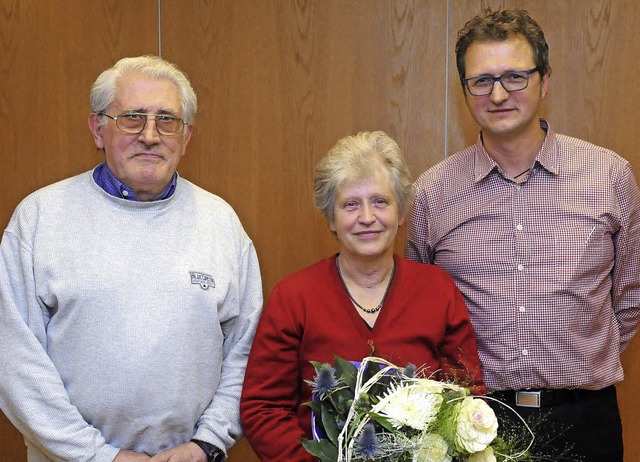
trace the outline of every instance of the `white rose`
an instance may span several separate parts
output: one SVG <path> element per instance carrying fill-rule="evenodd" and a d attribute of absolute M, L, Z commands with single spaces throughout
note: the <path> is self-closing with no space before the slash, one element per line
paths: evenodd
<path fill-rule="evenodd" d="M 475 453 L 484 450 L 494 439 L 497 435 L 498 423 L 494 412 L 484 400 L 475 398 L 467 397 L 458 405 L 456 421 L 456 435 L 455 442 L 458 449 L 468 453 Z"/>
<path fill-rule="evenodd" d="M 412 462 L 451 462 L 452 460 L 448 453 L 448 446 L 444 439 L 439 435 L 431 433 L 427 433 L 421 440 L 421 447 L 414 453 Z"/>
<path fill-rule="evenodd" d="M 497 462 L 494 452 L 492 447 L 488 446 L 485 450 L 471 454 L 469 458 L 468 457 L 468 462 Z"/>

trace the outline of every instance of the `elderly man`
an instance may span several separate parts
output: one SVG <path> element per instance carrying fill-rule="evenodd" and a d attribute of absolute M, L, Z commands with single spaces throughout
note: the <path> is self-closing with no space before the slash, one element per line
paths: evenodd
<path fill-rule="evenodd" d="M 585 461 L 622 461 L 622 431 L 614 384 L 624 379 L 620 355 L 630 342 L 640 323 L 640 195 L 630 164 L 612 151 L 554 132 L 547 121 L 539 118 L 540 105 L 548 93 L 551 73 L 546 40 L 540 27 L 525 11 L 486 11 L 470 20 L 459 33 L 456 47 L 457 65 L 468 109 L 481 130 L 477 143 L 455 154 L 424 173 L 416 183 L 418 197 L 410 214 L 407 235 L 407 256 L 414 260 L 439 265 L 453 277 L 465 298 L 477 336 L 484 380 L 497 397 L 550 432 L 540 435 L 539 455 L 554 453 L 559 461 L 568 446 L 567 457 L 576 456 Z"/>
<path fill-rule="evenodd" d="M 240 433 L 239 400 L 246 363 L 262 303 L 261 279 L 255 249 L 229 204 L 180 177 L 175 172 L 191 137 L 197 104 L 195 94 L 185 75 L 171 64 L 155 56 L 124 58 L 100 75 L 92 87 L 89 125 L 97 147 L 105 153 L 105 161 L 93 170 L 38 190 L 22 201 L 5 230 L 0 247 L 0 371 L 0 407 L 25 437 L 29 461 L 221 461 Z"/>

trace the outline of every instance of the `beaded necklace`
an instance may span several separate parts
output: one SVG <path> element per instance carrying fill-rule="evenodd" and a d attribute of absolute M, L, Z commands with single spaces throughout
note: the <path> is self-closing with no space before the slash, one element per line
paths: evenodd
<path fill-rule="evenodd" d="M 359 304 L 354 298 L 350 292 L 344 279 L 341 272 L 339 260 L 339 255 L 336 259 L 336 263 L 338 271 L 339 277 L 350 299 L 356 307 L 365 312 L 371 314 L 378 312 L 382 307 L 385 301 L 390 288 L 391 283 L 393 279 L 396 265 L 394 259 L 392 271 L 383 296 L 382 299 L 378 305 L 372 308 L 366 308 Z"/>

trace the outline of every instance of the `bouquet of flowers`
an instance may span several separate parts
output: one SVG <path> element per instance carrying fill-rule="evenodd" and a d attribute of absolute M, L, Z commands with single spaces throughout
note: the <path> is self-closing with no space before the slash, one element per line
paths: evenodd
<path fill-rule="evenodd" d="M 474 462 L 531 461 L 529 450 L 534 440 L 532 431 L 524 425 L 530 435 L 529 445 L 518 450 L 512 440 L 498 436 L 498 421 L 493 411 L 483 398 L 473 397 L 467 388 L 455 384 L 433 380 L 418 373 L 413 365 L 401 368 L 383 359 L 371 356 L 363 359 L 359 367 L 339 357 L 335 357 L 335 366 L 311 362 L 317 372 L 313 381 L 307 381 L 313 389 L 314 400 L 306 404 L 312 408 L 313 440 L 301 440 L 305 449 L 323 462 L 380 461 L 397 462 L 444 462 L 461 461 Z"/>

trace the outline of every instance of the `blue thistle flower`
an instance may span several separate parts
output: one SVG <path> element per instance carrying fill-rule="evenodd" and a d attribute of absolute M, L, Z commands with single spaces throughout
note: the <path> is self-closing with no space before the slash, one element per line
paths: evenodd
<path fill-rule="evenodd" d="M 339 383 L 335 375 L 335 368 L 327 363 L 323 363 L 317 368 L 315 378 L 308 383 L 312 386 L 314 396 L 323 399 L 328 394 L 336 388 Z"/>
<path fill-rule="evenodd" d="M 416 371 L 417 369 L 415 365 L 411 363 L 408 363 L 405 368 L 404 373 L 404 375 L 410 378 L 414 378 L 416 373 Z"/>
<path fill-rule="evenodd" d="M 365 460 L 374 460 L 379 457 L 380 445 L 373 425 L 369 423 L 365 425 L 360 434 L 355 440 L 354 451 L 356 456 Z"/>

